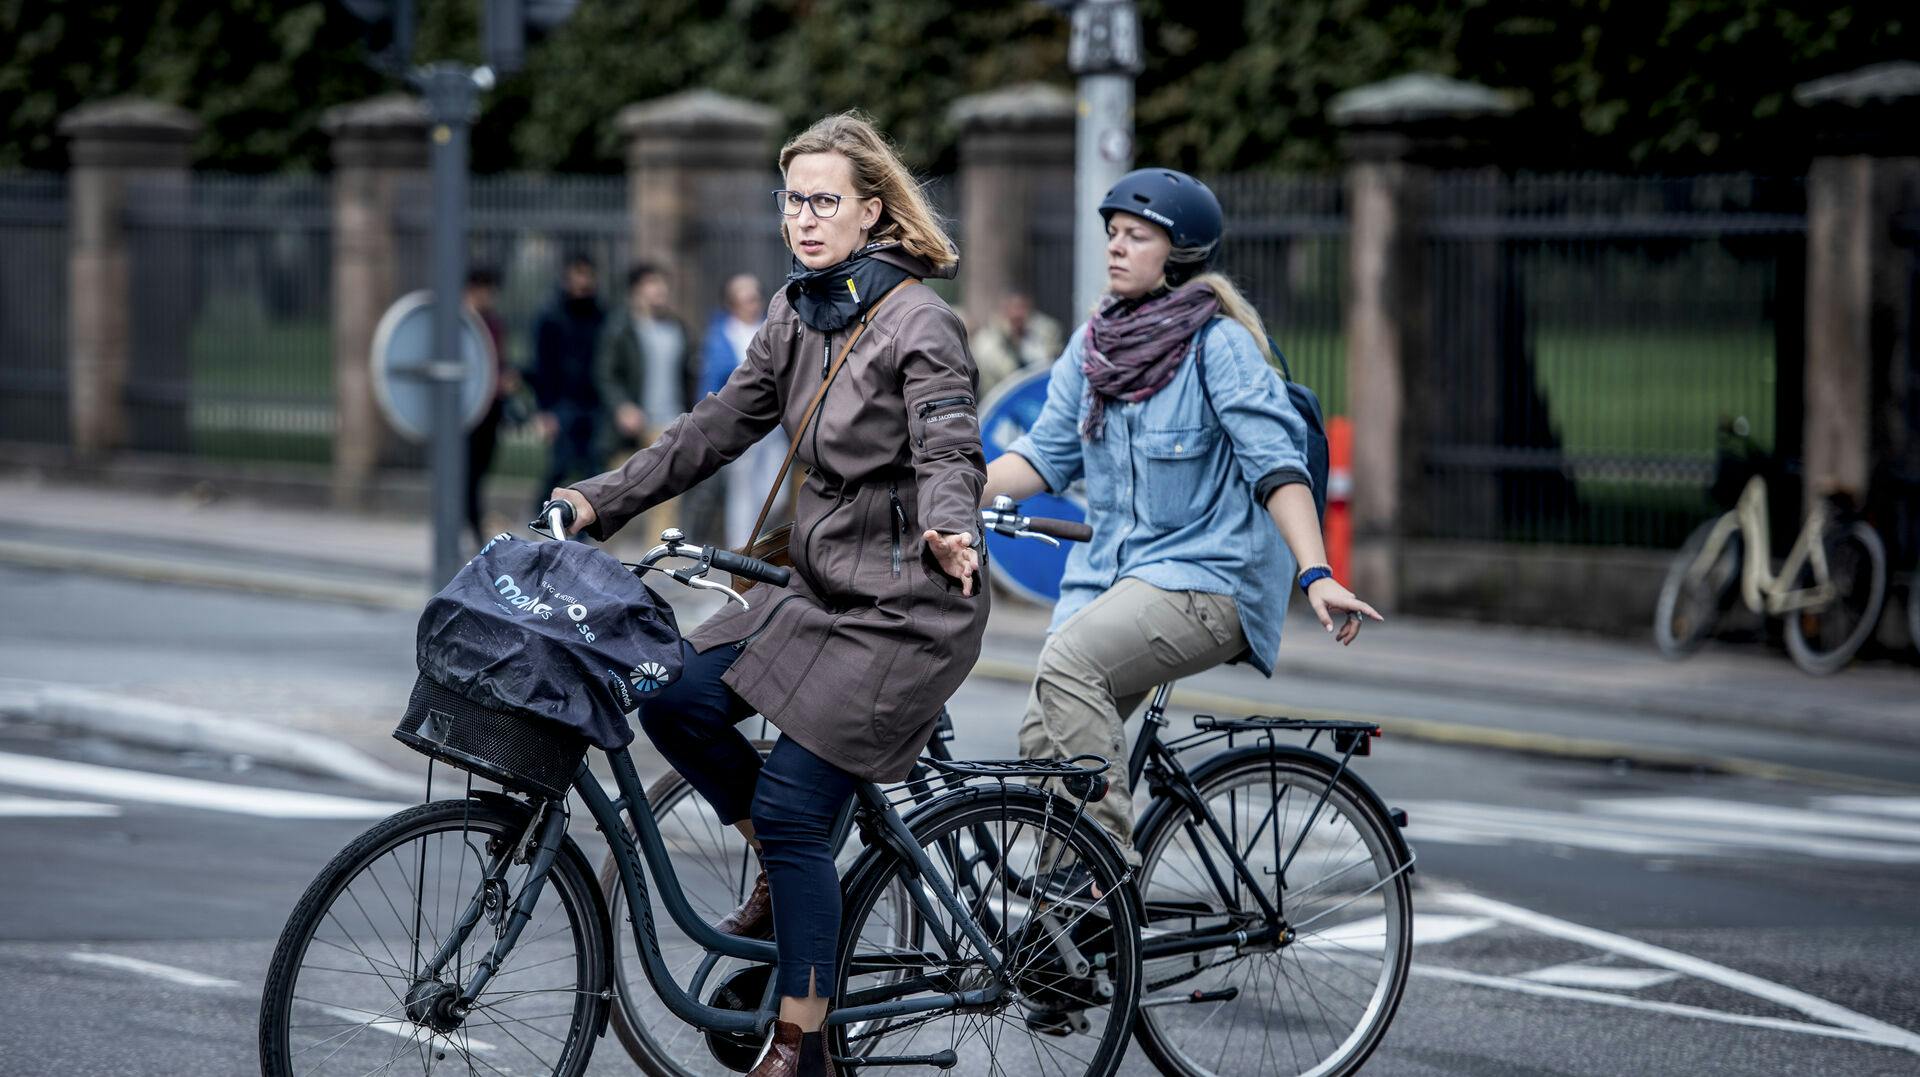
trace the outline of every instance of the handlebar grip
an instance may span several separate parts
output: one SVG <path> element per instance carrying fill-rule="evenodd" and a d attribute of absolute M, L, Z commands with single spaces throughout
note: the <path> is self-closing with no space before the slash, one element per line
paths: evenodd
<path fill-rule="evenodd" d="M 772 565 L 755 558 L 724 549 L 713 548 L 710 564 L 733 575 L 742 576 L 779 587 L 786 587 L 792 574 L 789 569 Z"/>
<path fill-rule="evenodd" d="M 530 526 L 534 528 L 543 529 L 550 525 L 549 515 L 556 508 L 560 511 L 562 527 L 570 529 L 576 517 L 576 512 L 571 502 L 563 499 L 556 499 L 543 504 Z"/>
<path fill-rule="evenodd" d="M 1026 529 L 1036 533 L 1070 541 L 1083 542 L 1090 541 L 1093 536 L 1093 529 L 1085 523 L 1050 518 L 1032 517 L 1027 521 Z"/>

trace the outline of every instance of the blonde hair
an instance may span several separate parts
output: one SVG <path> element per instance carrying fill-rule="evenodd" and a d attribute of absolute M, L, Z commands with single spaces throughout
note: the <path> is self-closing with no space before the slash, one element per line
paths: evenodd
<path fill-rule="evenodd" d="M 921 188 L 892 147 L 863 113 L 852 110 L 822 118 L 787 142 L 779 153 L 779 165 L 783 175 L 794 158 L 804 154 L 837 153 L 851 162 L 856 193 L 861 197 L 878 197 L 882 202 L 882 212 L 869 234 L 870 241 L 899 242 L 906 251 L 943 270 L 957 263 L 959 253 L 934 214 Z M 788 240 L 785 221 L 781 225 L 782 240 Z"/>
<path fill-rule="evenodd" d="M 1244 327 L 1253 337 L 1260 352 L 1271 366 L 1276 364 L 1264 323 L 1257 311 L 1228 277 L 1218 272 L 1206 272 L 1193 277 L 1186 283 L 1204 286 L 1213 291 L 1219 303 L 1221 313 Z"/>

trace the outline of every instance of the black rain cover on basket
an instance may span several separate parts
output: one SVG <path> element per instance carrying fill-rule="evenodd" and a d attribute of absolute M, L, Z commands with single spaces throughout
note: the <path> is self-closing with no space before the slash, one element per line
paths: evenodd
<path fill-rule="evenodd" d="M 483 706 L 531 713 L 572 727 L 599 749 L 619 749 L 632 742 L 633 732 L 625 717 L 643 696 L 652 694 L 681 675 L 680 637 L 673 611 L 612 555 L 581 542 L 529 542 L 504 534 L 494 537 L 425 607 L 416 632 L 416 660 L 422 674 Z"/>

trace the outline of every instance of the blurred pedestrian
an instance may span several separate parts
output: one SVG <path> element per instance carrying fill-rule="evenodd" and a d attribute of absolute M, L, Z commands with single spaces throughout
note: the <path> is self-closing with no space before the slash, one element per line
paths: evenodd
<path fill-rule="evenodd" d="M 1050 365 L 1059 355 L 1063 346 L 1062 330 L 1058 322 L 1034 309 L 1031 296 L 1021 292 L 1008 293 L 986 326 L 971 334 L 970 348 L 979 367 L 982 396 L 1000 382 L 1018 373 Z"/>
<path fill-rule="evenodd" d="M 491 348 L 495 374 L 494 393 L 487 411 L 469 432 L 465 502 L 467 523 L 477 545 L 484 545 L 488 537 L 482 525 L 483 483 L 496 454 L 499 427 L 504 419 L 505 403 L 519 388 L 519 374 L 507 359 L 505 325 L 498 313 L 497 307 L 501 278 L 497 268 L 483 264 L 470 267 L 463 291 L 463 305 L 485 327 Z"/>
<path fill-rule="evenodd" d="M 549 443 L 549 463 L 540 487 L 544 489 L 599 472 L 601 463 L 594 450 L 599 418 L 599 402 L 595 382 L 595 351 L 605 314 L 597 295 L 597 273 L 594 261 L 582 251 L 567 255 L 558 294 L 537 318 L 533 333 L 533 365 L 528 377 L 537 401 L 536 423 L 541 437 Z"/>
<path fill-rule="evenodd" d="M 628 270 L 626 299 L 608 318 L 600 334 L 595 363 L 595 378 L 606 436 L 600 458 L 615 468 L 634 452 L 649 445 L 690 406 L 700 370 L 686 325 L 671 311 L 671 283 L 663 266 L 639 261 Z M 641 530 L 650 539 L 664 528 L 676 525 L 680 505 L 672 502 L 649 511 Z"/>
<path fill-rule="evenodd" d="M 700 488 L 720 495 L 713 502 L 718 525 L 714 533 L 724 535 L 725 544 L 742 549 L 754 538 L 749 533 L 761 504 L 775 480 L 789 444 L 783 430 L 776 428 Z M 765 322 L 766 300 L 758 279 L 750 274 L 738 274 L 728 279 L 722 290 L 722 307 L 711 321 L 703 347 L 702 391 L 717 393 L 745 357 L 747 346 Z M 768 518 L 775 522 L 786 519 L 787 496 L 778 496 Z"/>

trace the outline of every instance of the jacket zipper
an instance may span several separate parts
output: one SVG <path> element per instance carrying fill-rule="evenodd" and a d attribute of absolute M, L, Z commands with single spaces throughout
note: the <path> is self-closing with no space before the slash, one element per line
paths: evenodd
<path fill-rule="evenodd" d="M 897 491 L 897 484 L 890 483 L 889 489 L 892 535 L 891 559 L 892 573 L 895 578 L 900 577 L 902 570 L 902 539 L 906 526 L 904 510 Z"/>
<path fill-rule="evenodd" d="M 790 594 L 783 598 L 768 613 L 762 624 L 746 637 L 735 643 L 736 652 L 741 651 L 769 627 L 781 606 L 800 596 Z"/>
<path fill-rule="evenodd" d="M 944 407 L 959 405 L 970 405 L 974 402 L 971 397 L 963 396 L 957 396 L 938 399 L 921 403 L 917 408 L 917 413 L 922 425 L 920 441 L 920 446 L 924 448 L 927 440 L 926 422 L 933 413 Z"/>

